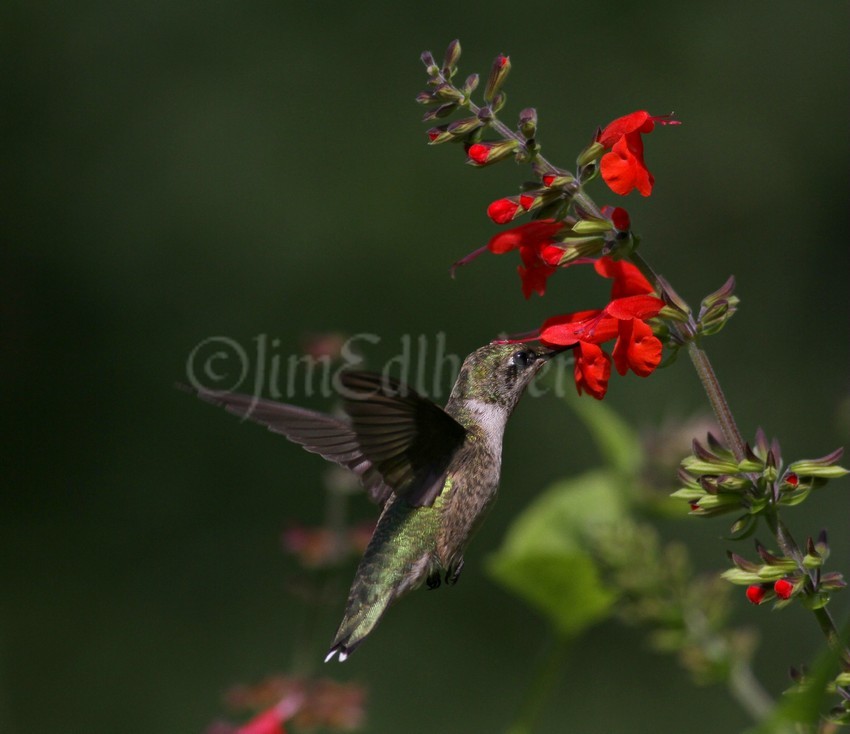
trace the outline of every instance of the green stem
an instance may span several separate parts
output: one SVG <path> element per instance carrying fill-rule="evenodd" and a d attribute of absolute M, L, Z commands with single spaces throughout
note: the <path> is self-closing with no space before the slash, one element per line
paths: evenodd
<path fill-rule="evenodd" d="M 506 734 L 531 734 L 538 723 L 546 702 L 550 695 L 559 677 L 571 644 L 571 640 L 559 635 L 540 660 L 532 682 L 527 691 L 518 716 L 508 730 Z"/>
<path fill-rule="evenodd" d="M 695 368 L 717 419 L 725 439 L 737 460 L 742 461 L 746 456 L 745 444 L 728 403 L 707 355 L 692 339 L 687 344 L 688 353 Z"/>
<path fill-rule="evenodd" d="M 774 708 L 775 703 L 756 678 L 749 664 L 741 663 L 733 666 L 728 679 L 728 688 L 732 696 L 754 721 L 759 722 L 767 718 Z"/>

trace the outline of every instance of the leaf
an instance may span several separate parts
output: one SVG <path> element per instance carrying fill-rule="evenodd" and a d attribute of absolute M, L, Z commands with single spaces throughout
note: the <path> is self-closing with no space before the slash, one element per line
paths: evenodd
<path fill-rule="evenodd" d="M 547 490 L 514 521 L 500 550 L 489 558 L 488 570 L 495 580 L 522 598 L 547 617 L 563 636 L 575 636 L 589 626 L 607 617 L 618 593 L 603 583 L 591 551 L 595 533 L 623 520 L 627 512 L 620 487 L 622 481 L 617 472 L 598 470 L 556 484 Z"/>

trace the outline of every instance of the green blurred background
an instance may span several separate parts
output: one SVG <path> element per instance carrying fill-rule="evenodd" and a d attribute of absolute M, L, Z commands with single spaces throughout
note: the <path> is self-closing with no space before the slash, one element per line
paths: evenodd
<path fill-rule="evenodd" d="M 545 154 L 568 166 L 596 126 L 630 110 L 677 111 L 683 126 L 656 130 L 645 142 L 656 183 L 652 198 L 626 200 L 647 257 L 692 302 L 736 274 L 742 310 L 708 347 L 743 430 L 780 435 L 787 457 L 817 456 L 847 442 L 848 11 L 846 3 L 483 3 L 194 3 L 5 3 L 0 14 L 3 104 L 2 390 L 4 487 L 0 520 L 0 730 L 5 734 L 70 731 L 176 734 L 198 732 L 223 711 L 220 694 L 230 686 L 289 668 L 301 607 L 284 588 L 297 565 L 280 551 L 279 534 L 287 521 L 320 522 L 322 461 L 173 389 L 194 346 L 223 335 L 250 350 L 257 334 L 278 340 L 277 355 L 298 354 L 304 332 L 340 331 L 381 336 L 362 351 L 374 367 L 398 353 L 403 335 L 446 333 L 448 351 L 464 354 L 499 333 L 533 328 L 548 314 L 595 306 L 606 292 L 589 276 L 555 277 L 546 299 L 522 300 L 513 257 L 485 257 L 449 281 L 446 268 L 495 232 L 483 210 L 527 175 L 510 164 L 472 171 L 456 147 L 427 148 L 414 97 L 425 85 L 420 51 L 441 52 L 454 36 L 464 43 L 461 73 L 486 72 L 496 52 L 512 55 L 507 121 L 526 105 L 538 107 Z M 416 594 L 392 610 L 373 639 L 345 665 L 320 671 L 370 686 L 369 732 L 501 731 L 512 718 L 549 635 L 539 617 L 487 579 L 483 565 L 516 514 L 550 481 L 598 463 L 592 444 L 555 398 L 522 403 L 508 431 L 501 500 L 468 553 L 463 583 L 450 591 Z M 695 690 L 673 660 L 648 651 L 640 632 L 607 622 L 578 642 L 544 718 L 543 732 L 680 730 L 684 721 L 692 734 L 742 729 L 749 721 L 721 687 Z M 763 630 L 755 669 L 773 695 L 787 687 L 786 666 L 808 661 L 823 644 L 813 620 L 798 606 L 774 615 L 740 599 L 735 620 Z M 608 402 L 639 427 L 707 408 L 686 359 L 648 379 L 613 379 Z M 830 527 L 834 568 L 850 571 L 850 503 L 845 479 L 789 515 L 800 536 Z M 664 536 L 684 539 L 704 571 L 723 569 L 727 522 L 691 520 L 663 525 Z M 333 635 L 343 598 L 320 623 L 317 656 Z M 307 397 L 297 402 L 326 408 L 330 401 Z M 364 500 L 354 508 L 361 518 L 373 512 Z"/>

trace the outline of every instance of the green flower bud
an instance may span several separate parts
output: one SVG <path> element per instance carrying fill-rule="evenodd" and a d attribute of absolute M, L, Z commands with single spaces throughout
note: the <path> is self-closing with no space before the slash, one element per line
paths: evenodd
<path fill-rule="evenodd" d="M 588 218 L 577 221 L 572 228 L 573 232 L 580 234 L 596 234 L 605 233 L 611 231 L 613 227 L 612 223 L 608 220 L 604 219 Z"/>
<path fill-rule="evenodd" d="M 577 159 L 577 167 L 582 168 L 598 159 L 605 150 L 604 146 L 601 143 L 595 142 L 582 151 Z"/>
<path fill-rule="evenodd" d="M 519 115 L 519 130 L 524 137 L 528 140 L 536 137 L 538 120 L 536 110 L 533 108 L 524 108 Z"/>
<path fill-rule="evenodd" d="M 765 580 L 756 573 L 750 571 L 746 571 L 736 568 L 728 569 L 720 574 L 721 578 L 725 579 L 731 583 L 738 585 L 743 585 L 760 584 Z"/>

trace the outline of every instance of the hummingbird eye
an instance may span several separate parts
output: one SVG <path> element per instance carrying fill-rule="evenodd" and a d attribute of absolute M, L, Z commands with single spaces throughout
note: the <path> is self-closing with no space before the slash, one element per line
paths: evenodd
<path fill-rule="evenodd" d="M 532 350 L 522 350 L 514 353 L 511 359 L 513 365 L 521 369 L 527 368 L 536 358 L 537 356 Z"/>

